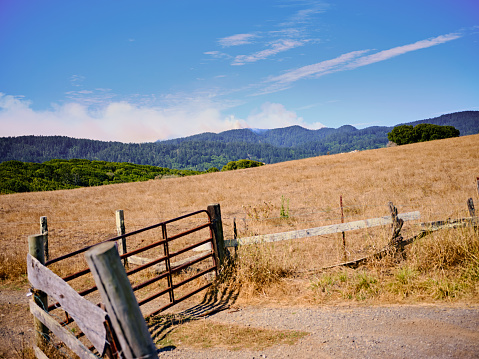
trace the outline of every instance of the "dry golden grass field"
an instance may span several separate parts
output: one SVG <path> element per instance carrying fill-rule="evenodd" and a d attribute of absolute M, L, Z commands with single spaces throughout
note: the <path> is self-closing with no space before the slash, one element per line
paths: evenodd
<path fill-rule="evenodd" d="M 401 213 L 419 211 L 422 219 L 405 223 L 402 234 L 406 239 L 420 232 L 419 222 L 468 217 L 466 200 L 472 197 L 479 210 L 479 200 L 476 179 L 479 175 L 479 134 L 424 143 L 306 159 L 241 170 L 133 183 L 48 192 L 0 195 L 0 290 L 9 290 L 14 286 L 26 288 L 25 269 L 28 235 L 39 233 L 39 220 L 42 215 L 48 217 L 50 257 L 55 257 L 98 242 L 116 236 L 115 211 L 123 208 L 127 232 L 207 207 L 210 203 L 220 203 L 225 239 L 233 238 L 233 222 L 235 218 L 239 237 L 317 227 L 341 222 L 340 195 L 343 199 L 345 222 L 390 215 L 387 204 L 391 200 Z M 346 269 L 321 270 L 326 266 L 343 261 L 342 235 L 338 234 L 270 244 L 240 247 L 226 286 L 236 287 L 240 301 L 313 305 L 320 303 L 354 302 L 359 303 L 397 303 L 451 301 L 477 304 L 479 300 L 479 239 L 474 229 L 440 230 L 409 246 L 406 259 L 386 258 L 356 270 Z M 390 237 L 390 227 L 386 226 L 346 232 L 346 257 L 350 260 L 370 254 L 384 247 Z M 153 239 L 145 235 L 140 241 L 143 245 Z"/>
<path fill-rule="evenodd" d="M 116 235 L 115 214 L 116 209 L 124 209 L 127 232 L 207 207 L 211 203 L 220 203 L 226 240 L 233 237 L 233 219 L 236 218 L 239 236 L 273 233 L 340 223 L 341 213 L 338 200 L 342 194 L 346 222 L 389 215 L 387 205 L 390 200 L 397 206 L 399 212 L 421 211 L 421 222 L 468 216 L 466 201 L 471 197 L 479 204 L 476 182 L 479 172 L 479 135 L 424 143 L 306 159 L 242 170 L 214 173 L 197 176 L 68 190 L 7 195 L 0 196 L 0 276 L 2 280 L 14 278 L 25 269 L 18 265 L 26 256 L 28 235 L 39 233 L 39 218 L 47 215 L 51 258 Z M 314 269 L 341 261 L 343 253 L 340 247 L 340 234 L 320 237 L 286 244 L 285 258 L 298 270 Z M 364 253 L 353 253 L 381 247 L 388 240 L 389 228 L 347 232 L 346 237 L 349 260 Z M 407 222 L 404 228 L 405 233 L 418 233 L 417 222 Z M 289 218 L 280 219 L 281 205 L 288 212 Z M 298 251 L 298 260 L 293 258 Z"/>

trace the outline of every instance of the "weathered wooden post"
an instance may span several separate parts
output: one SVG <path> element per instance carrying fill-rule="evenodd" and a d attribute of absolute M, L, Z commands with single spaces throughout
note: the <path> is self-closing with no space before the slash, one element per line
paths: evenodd
<path fill-rule="evenodd" d="M 122 265 L 118 252 L 114 243 L 110 242 L 106 242 L 91 248 L 85 254 L 86 259 L 94 278 L 114 330 L 117 336 L 123 353 L 126 358 L 158 358 L 156 347 L 153 342 L 126 273 Z"/>
<path fill-rule="evenodd" d="M 404 247 L 403 238 L 400 233 L 403 225 L 404 224 L 404 220 L 398 217 L 398 209 L 394 206 L 392 202 L 389 202 L 388 205 L 391 213 L 392 221 L 391 229 L 392 229 L 391 239 L 388 245 L 392 247 L 394 246 L 397 254 L 401 254 L 404 258 Z"/>
<path fill-rule="evenodd" d="M 469 198 L 467 202 L 469 213 L 471 217 L 475 217 L 475 210 L 473 200 L 472 198 Z"/>
<path fill-rule="evenodd" d="M 30 255 L 35 258 L 43 265 L 45 264 L 45 253 L 44 246 L 45 240 L 43 234 L 39 234 L 35 235 L 28 236 L 29 251 Z M 49 335 L 49 331 L 47 327 L 38 319 L 34 317 L 34 327 L 35 333 L 36 345 L 41 349 L 45 348 L 48 341 Z M 47 294 L 40 290 L 34 289 L 32 292 L 35 302 L 39 307 L 48 312 L 48 299 Z"/>
<path fill-rule="evenodd" d="M 236 222 L 236 218 L 233 218 L 233 229 L 234 239 L 237 239 L 237 229 Z"/>
<path fill-rule="evenodd" d="M 217 257 L 217 262 L 220 267 L 223 263 L 226 255 L 226 251 L 224 242 L 223 229 L 221 215 L 220 204 L 211 204 L 207 206 L 207 211 L 209 214 L 212 222 L 213 236 L 213 240 L 215 247 L 215 253 Z"/>
<path fill-rule="evenodd" d="M 47 218 L 46 216 L 42 216 L 41 218 L 40 216 L 40 234 L 44 235 L 44 245 L 45 261 L 47 261 L 49 260 L 49 256 L 48 237 L 48 231 Z"/>
<path fill-rule="evenodd" d="M 124 235 L 126 233 L 124 219 L 124 214 L 123 210 L 117 210 L 115 214 L 116 219 L 117 235 L 120 236 Z M 118 250 L 120 255 L 121 255 L 127 252 L 126 239 L 127 238 L 123 237 L 119 240 Z M 125 268 L 128 268 L 128 258 L 124 258 L 123 260 L 123 264 Z"/>
<path fill-rule="evenodd" d="M 343 230 L 342 235 L 343 253 L 343 257 L 345 262 L 347 259 L 346 242 L 345 237 L 345 233 Z M 342 195 L 340 195 L 340 199 L 341 217 L 341 223 L 344 223 L 344 213 L 343 208 Z"/>

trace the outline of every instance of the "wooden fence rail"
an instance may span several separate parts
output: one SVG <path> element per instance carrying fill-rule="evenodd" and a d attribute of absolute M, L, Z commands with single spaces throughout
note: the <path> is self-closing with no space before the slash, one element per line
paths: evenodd
<path fill-rule="evenodd" d="M 75 353 L 81 358 L 98 358 L 90 350 L 69 331 L 62 326 L 55 318 L 48 314 L 47 294 L 58 301 L 66 312 L 77 321 L 78 326 L 102 356 L 105 350 L 106 334 L 104 323 L 106 319 L 106 312 L 82 297 L 64 281 L 50 270 L 44 266 L 44 235 L 29 236 L 30 252 L 27 256 L 27 270 L 28 278 L 33 287 L 33 297 L 30 302 L 30 310 L 35 318 L 36 344 L 35 350 L 38 358 L 43 354 L 42 350 L 46 345 L 50 330 Z"/>
<path fill-rule="evenodd" d="M 50 296 L 59 303 L 65 312 L 74 319 L 80 329 L 98 352 L 98 356 L 103 356 L 107 348 L 107 322 L 111 321 L 122 350 L 122 354 L 112 353 L 119 357 L 126 358 L 157 358 L 157 352 L 120 259 L 118 252 L 114 243 L 109 242 L 92 247 L 85 255 L 101 295 L 104 304 L 109 314 L 99 307 L 81 296 L 63 280 L 46 267 L 31 254 L 27 254 L 27 266 L 28 278 L 34 289 L 34 295 L 30 302 L 30 311 L 42 327 L 36 326 L 37 334 L 37 344 L 34 349 L 37 358 L 46 358 L 43 350 L 50 335 L 50 331 L 82 359 L 88 359 L 99 358 L 88 347 L 53 317 L 48 312 L 46 303 L 38 298 L 39 293 Z M 43 241 L 43 236 L 33 236 L 38 241 Z"/>
<path fill-rule="evenodd" d="M 384 217 L 356 221 L 313 228 L 286 232 L 233 239 L 224 241 L 226 247 L 235 247 L 239 245 L 247 245 L 257 243 L 272 242 L 311 237 L 323 235 L 343 232 L 384 225 L 392 224 L 393 220 L 392 216 L 386 216 Z M 410 221 L 420 219 L 420 212 L 418 211 L 400 214 L 397 216 L 404 221 Z"/>

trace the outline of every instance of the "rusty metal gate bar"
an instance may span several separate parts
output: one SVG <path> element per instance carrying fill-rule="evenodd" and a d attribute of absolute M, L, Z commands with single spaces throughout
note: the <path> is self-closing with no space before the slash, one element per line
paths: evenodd
<path fill-rule="evenodd" d="M 202 213 L 206 213 L 208 215 L 209 221 L 208 225 L 211 225 L 211 218 L 209 214 L 206 210 L 200 210 L 195 212 L 194 212 L 162 222 L 153 225 L 118 236 L 114 237 L 98 243 L 94 245 L 88 246 L 78 250 L 56 258 L 46 261 L 45 265 L 47 266 L 57 262 L 71 257 L 75 255 L 80 254 L 97 245 L 106 242 L 115 241 L 153 229 L 159 227 L 164 224 L 168 224 L 189 217 Z"/>
<path fill-rule="evenodd" d="M 169 251 L 168 240 L 167 232 L 166 227 L 164 224 L 162 227 L 162 235 L 165 242 L 163 246 L 164 250 L 164 254 L 166 258 L 165 261 L 165 269 L 167 274 L 168 290 L 170 301 L 170 302 L 174 302 L 173 283 L 173 281 L 171 273 L 171 267 Z"/>
<path fill-rule="evenodd" d="M 137 285 L 133 288 L 134 292 L 166 277 L 168 282 L 168 288 L 139 301 L 139 305 L 145 304 L 156 298 L 169 292 L 170 302 L 147 316 L 153 316 L 205 289 L 212 285 L 212 282 L 208 283 L 181 297 L 176 299 L 174 295 L 174 290 L 191 281 L 213 271 L 217 273 L 218 267 L 217 256 L 213 251 L 182 265 L 172 269 L 170 259 L 176 256 L 207 243 L 211 242 L 211 248 L 217 248 L 213 242 L 212 222 L 210 214 L 204 210 L 200 210 L 163 222 L 109 239 L 100 243 L 115 241 L 156 228 L 161 227 L 163 239 L 132 251 L 124 254 L 119 257 L 123 259 L 156 247 L 163 245 L 164 251 L 164 256 L 151 261 L 134 269 L 127 271 L 128 276 L 159 263 L 164 261 L 166 270 L 158 276 Z M 172 236 L 168 238 L 166 227 L 167 224 L 196 215 L 201 213 L 206 213 L 208 217 L 208 222 L 196 227 Z M 170 254 L 169 249 L 169 243 L 174 240 L 195 232 L 208 227 L 210 234 L 208 238 Z M 173 284 L 173 274 L 210 257 L 213 259 L 214 265 L 179 283 Z M 89 246 L 84 248 L 48 261 L 45 264 L 49 265 L 82 253 L 94 246 Z M 61 278 L 66 281 L 69 281 L 82 276 L 90 272 L 89 268 Z M 78 293 L 83 296 L 89 294 L 97 290 L 96 286 L 87 289 Z M 49 311 L 59 307 L 58 303 L 51 305 L 48 309 Z M 72 322 L 71 318 L 68 317 L 64 324 Z"/>

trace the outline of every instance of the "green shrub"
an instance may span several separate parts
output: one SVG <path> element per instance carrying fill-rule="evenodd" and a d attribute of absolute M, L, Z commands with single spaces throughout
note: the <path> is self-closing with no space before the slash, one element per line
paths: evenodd
<path fill-rule="evenodd" d="M 236 161 L 232 161 L 223 166 L 222 171 L 226 171 L 233 170 L 249 168 L 262 166 L 264 164 L 261 162 L 256 161 L 252 160 L 243 159 Z"/>

